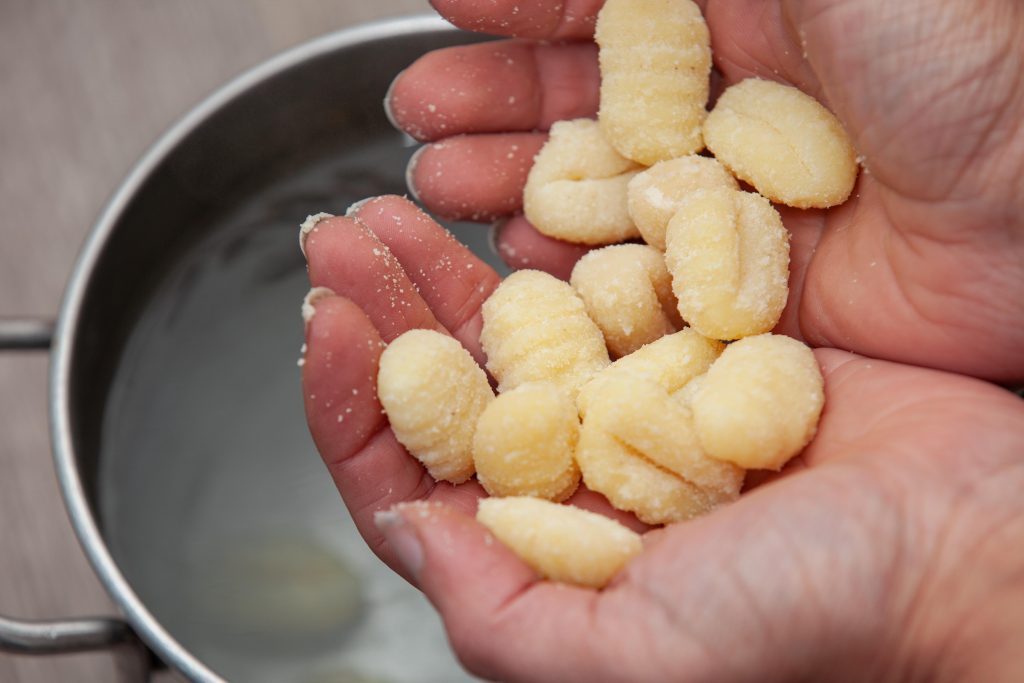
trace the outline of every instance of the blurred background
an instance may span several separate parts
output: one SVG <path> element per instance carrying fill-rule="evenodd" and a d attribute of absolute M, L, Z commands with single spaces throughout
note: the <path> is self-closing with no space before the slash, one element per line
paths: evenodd
<path fill-rule="evenodd" d="M 174 0 L 0 0 L 0 316 L 53 316 L 80 244 L 103 206 L 134 163 L 163 131 L 206 95 L 237 74 L 287 48 L 324 33 L 368 20 L 429 11 L 426 0 Z M 115 610 L 81 552 L 65 514 L 52 467 L 47 423 L 46 360 L 43 354 L 0 355 L 0 614 L 31 619 L 112 614 Z M 0 683 L 113 680 L 113 663 L 103 654 L 40 659 L 0 655 Z M 173 674 L 160 674 L 156 681 L 177 681 Z"/>

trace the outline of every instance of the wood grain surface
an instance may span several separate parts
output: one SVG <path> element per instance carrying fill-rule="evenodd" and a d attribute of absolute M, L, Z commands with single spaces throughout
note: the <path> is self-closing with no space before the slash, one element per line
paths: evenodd
<path fill-rule="evenodd" d="M 106 201 L 134 163 L 159 134 L 208 93 L 233 76 L 284 49 L 318 35 L 375 18 L 430 11 L 426 0 L 174 0 L 0 0 L 0 316 L 53 315 L 81 242 Z M 116 611 L 81 552 L 66 516 L 51 463 L 46 406 L 46 358 L 40 354 L 0 354 L 0 614 L 28 619 L 112 614 Z M 106 654 L 38 658 L 0 654 L 0 683 L 114 680 L 114 668 Z M 180 680 L 163 673 L 157 681 Z"/>

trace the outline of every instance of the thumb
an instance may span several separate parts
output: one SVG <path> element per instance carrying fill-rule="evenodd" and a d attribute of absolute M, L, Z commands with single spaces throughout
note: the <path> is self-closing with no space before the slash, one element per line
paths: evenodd
<path fill-rule="evenodd" d="M 476 676 L 505 681 L 527 681 L 606 680 L 608 675 L 585 641 L 595 635 L 591 622 L 595 619 L 594 603 L 606 593 L 540 580 L 535 573 L 471 517 L 438 503 L 406 503 L 376 514 L 376 524 L 412 577 L 442 616 L 452 647 L 463 665 Z"/>

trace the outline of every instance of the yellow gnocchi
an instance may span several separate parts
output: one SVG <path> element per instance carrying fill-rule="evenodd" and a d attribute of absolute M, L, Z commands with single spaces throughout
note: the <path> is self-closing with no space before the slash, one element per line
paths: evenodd
<path fill-rule="evenodd" d="M 588 406 L 593 396 L 601 391 L 602 385 L 615 378 L 628 377 L 657 383 L 670 394 L 674 395 L 706 372 L 724 349 L 724 343 L 704 337 L 690 327 L 679 332 L 665 336 L 615 361 L 582 387 L 577 397 L 577 407 L 581 416 L 586 416 Z"/>
<path fill-rule="evenodd" d="M 704 451 L 695 431 L 690 409 L 680 401 L 673 399 L 664 388 L 656 383 L 625 375 L 608 379 L 590 399 L 576 455 L 586 486 L 603 494 L 616 508 L 632 512 L 645 523 L 663 524 L 695 517 L 738 498 L 745 472 L 735 465 L 709 457 Z"/>
<path fill-rule="evenodd" d="M 752 77 L 730 87 L 721 96 L 703 125 L 704 138 L 708 147 L 725 166 L 772 201 L 799 208 L 827 208 L 845 202 L 852 192 L 858 172 L 856 153 L 843 127 L 836 117 L 812 97 L 793 87 Z"/>
<path fill-rule="evenodd" d="M 712 457 L 750 469 L 778 470 L 791 458 L 802 450 L 813 438 L 824 403 L 824 382 L 813 352 L 804 344 L 786 336 L 766 334 L 746 338 L 729 345 L 708 371 L 692 399 L 694 422 L 701 445 Z"/>
<path fill-rule="evenodd" d="M 732 340 L 769 331 L 778 323 L 788 297 L 789 255 L 789 236 L 778 213 L 766 199 L 756 194 L 726 189 L 698 190 L 684 199 L 679 210 L 668 225 L 665 256 L 682 317 L 696 330 L 708 338 Z"/>
<path fill-rule="evenodd" d="M 551 382 L 574 400 L 579 388 L 610 363 L 602 332 L 588 316 L 584 304 L 569 284 L 541 271 L 521 270 L 507 277 L 482 306 L 483 325 L 480 339 L 487 358 L 487 368 L 498 381 L 498 391 L 503 393 L 527 382 Z"/>
<path fill-rule="evenodd" d="M 711 63 L 710 34 L 699 7 L 690 0 L 607 0 L 598 16 L 595 35 L 599 48 L 601 79 L 599 122 L 607 139 L 623 156 L 645 165 L 698 152 L 703 148 L 701 127 L 706 115 L 705 109 L 709 94 Z"/>
<path fill-rule="evenodd" d="M 538 154 L 529 173 L 524 190 L 524 212 L 527 219 L 539 232 L 554 238 L 576 243 L 596 245 L 608 244 L 638 237 L 639 233 L 629 216 L 626 197 L 628 183 L 640 168 L 637 164 L 621 156 L 605 139 L 597 122 L 589 119 L 557 122 L 551 127 L 549 139 Z"/>
<path fill-rule="evenodd" d="M 697 155 L 692 155 L 661 162 L 633 177 L 627 188 L 627 197 L 629 214 L 647 244 L 660 250 L 665 251 L 665 234 L 668 223 L 678 210 L 681 201 L 687 196 L 700 189 L 724 188 L 737 190 L 740 186 L 727 169 L 714 159 Z"/>
<path fill-rule="evenodd" d="M 644 345 L 674 331 L 682 326 L 668 271 L 660 252 L 649 246 L 637 244 L 625 244 L 606 247 L 589 252 L 579 260 L 572 271 L 570 283 L 582 300 L 590 317 L 600 328 L 611 354 L 616 357 L 625 356 Z"/>
<path fill-rule="evenodd" d="M 416 329 L 404 333 L 389 344 L 380 357 L 377 393 L 398 441 L 425 466 L 434 479 L 461 484 L 474 474 L 472 440 L 477 421 L 494 396 L 486 375 L 469 353 L 453 338 L 432 330 Z"/>
<path fill-rule="evenodd" d="M 498 540 L 509 548 L 543 578 L 593 588 L 603 588 L 628 562 L 642 551 L 643 545 L 640 536 L 612 519 L 577 508 L 530 497 L 486 498 L 480 501 L 476 517 Z"/>
<path fill-rule="evenodd" d="M 473 454 L 478 480 L 491 496 L 532 496 L 559 502 L 569 497 L 577 488 L 581 476 L 574 457 L 579 431 L 579 421 L 573 401 L 553 385 L 544 383 L 527 383 L 498 396 L 482 413 L 476 427 L 473 443 Z"/>

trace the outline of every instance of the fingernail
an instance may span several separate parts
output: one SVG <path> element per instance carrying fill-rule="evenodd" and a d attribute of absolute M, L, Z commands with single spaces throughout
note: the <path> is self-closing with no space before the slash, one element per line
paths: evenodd
<path fill-rule="evenodd" d="M 414 529 L 406 521 L 401 513 L 396 508 L 375 512 L 374 521 L 378 529 L 383 535 L 394 552 L 396 557 L 413 579 L 417 580 L 423 565 L 423 549 Z"/>
<path fill-rule="evenodd" d="M 421 202 L 419 192 L 414 181 L 416 167 L 420 160 L 429 145 L 423 145 L 411 156 L 407 164 L 405 172 L 405 180 L 408 191 L 417 202 Z"/>
<path fill-rule="evenodd" d="M 299 238 L 299 243 L 300 249 L 304 257 L 306 257 L 306 252 L 305 245 L 309 235 L 316 227 L 320 222 L 335 217 L 331 214 L 323 212 L 307 216 L 306 220 L 300 225 Z"/>
<path fill-rule="evenodd" d="M 493 223 L 489 231 L 489 244 L 492 254 L 500 258 L 503 258 L 499 245 L 500 234 L 501 232 L 509 221 L 509 218 L 503 218 Z"/>
<path fill-rule="evenodd" d="M 379 197 L 375 195 L 357 201 L 350 205 L 344 214 L 346 218 L 351 218 L 365 205 Z"/>
<path fill-rule="evenodd" d="M 396 130 L 403 131 L 402 127 L 398 123 L 395 118 L 391 102 L 393 93 L 397 83 L 405 72 L 405 69 L 396 75 L 389 86 L 384 99 L 383 106 L 385 114 L 389 122 Z"/>
<path fill-rule="evenodd" d="M 306 295 L 303 300 L 301 308 L 302 317 L 305 325 L 309 325 L 316 313 L 315 306 L 316 302 L 326 297 L 335 296 L 335 293 L 330 289 L 326 287 L 313 287 Z"/>

